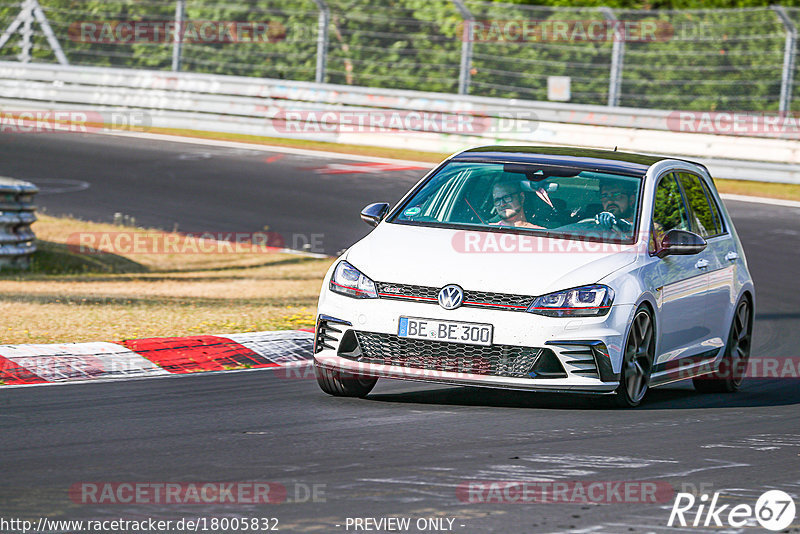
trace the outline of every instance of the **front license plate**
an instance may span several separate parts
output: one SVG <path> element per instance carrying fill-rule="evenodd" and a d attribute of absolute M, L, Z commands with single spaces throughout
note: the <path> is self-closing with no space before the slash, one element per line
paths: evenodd
<path fill-rule="evenodd" d="M 492 345 L 493 326 L 489 324 L 469 323 L 405 317 L 400 317 L 398 335 L 405 338 L 420 339 L 488 346 Z"/>

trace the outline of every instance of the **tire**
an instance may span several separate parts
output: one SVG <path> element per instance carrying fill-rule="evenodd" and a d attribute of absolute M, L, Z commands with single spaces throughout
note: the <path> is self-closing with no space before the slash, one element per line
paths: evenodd
<path fill-rule="evenodd" d="M 378 379 L 377 378 L 355 375 L 338 370 L 327 369 L 319 365 L 315 362 L 314 364 L 316 377 L 320 388 L 326 393 L 333 396 L 362 398 L 367 396 L 374 387 Z"/>
<path fill-rule="evenodd" d="M 615 404 L 619 407 L 626 408 L 632 408 L 640 405 L 648 390 L 655 353 L 655 328 L 651 313 L 643 306 L 636 311 L 626 340 L 620 377 L 620 383 L 614 395 Z"/>
<path fill-rule="evenodd" d="M 752 326 L 752 310 L 748 298 L 742 298 L 737 305 L 732 321 L 724 355 L 717 370 L 711 374 L 693 378 L 693 383 L 696 390 L 703 393 L 733 393 L 739 389 L 743 380 L 748 364 L 751 346 Z"/>

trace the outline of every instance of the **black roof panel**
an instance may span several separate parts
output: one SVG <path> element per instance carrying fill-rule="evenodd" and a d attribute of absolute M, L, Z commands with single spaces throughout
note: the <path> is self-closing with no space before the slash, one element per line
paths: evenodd
<path fill-rule="evenodd" d="M 466 150 L 453 157 L 453 161 L 488 161 L 530 163 L 574 167 L 583 169 L 616 173 L 639 176 L 643 176 L 651 165 L 660 161 L 670 159 L 679 159 L 674 157 L 646 155 L 613 151 L 567 147 L 511 146 L 486 146 Z"/>

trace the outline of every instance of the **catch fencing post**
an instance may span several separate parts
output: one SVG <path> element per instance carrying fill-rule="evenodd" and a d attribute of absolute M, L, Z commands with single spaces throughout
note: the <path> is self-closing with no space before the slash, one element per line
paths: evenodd
<path fill-rule="evenodd" d="M 469 93 L 470 79 L 470 74 L 472 55 L 472 41 L 471 24 L 475 21 L 474 17 L 462 0 L 451 0 L 461 15 L 463 23 L 461 37 L 462 41 L 458 93 L 465 95 Z"/>
<path fill-rule="evenodd" d="M 27 0 L 22 3 L 20 12 L 0 37 L 0 49 L 7 44 L 13 34 L 22 28 L 21 54 L 17 58 L 24 63 L 30 63 L 32 56 L 32 48 L 33 26 L 34 19 L 39 22 L 43 32 L 59 63 L 67 66 L 69 63 L 42 9 L 37 0 Z"/>
<path fill-rule="evenodd" d="M 612 54 L 610 70 L 609 90 L 607 106 L 611 107 L 618 107 L 620 99 L 624 53 L 624 34 L 617 24 L 618 20 L 611 9 L 607 7 L 601 7 L 600 9 L 607 21 L 611 22 L 615 25 L 614 32 L 614 38 L 612 48 Z"/>
<path fill-rule="evenodd" d="M 26 0 L 23 4 L 21 15 L 23 20 L 22 25 L 22 38 L 20 46 L 21 50 L 19 57 L 19 60 L 23 63 L 29 63 L 31 60 L 32 42 L 33 30 L 33 0 Z"/>
<path fill-rule="evenodd" d="M 780 19 L 786 31 L 783 63 L 779 107 L 781 113 L 787 112 L 791 109 L 792 91 L 796 51 L 797 31 L 796 27 L 787 14 L 784 7 L 779 5 L 770 6 Z"/>
<path fill-rule="evenodd" d="M 183 28 L 185 20 L 185 0 L 176 0 L 175 21 L 175 31 L 173 43 L 172 68 L 172 71 L 177 72 L 181 70 L 182 49 L 183 33 Z"/>
<path fill-rule="evenodd" d="M 32 4 L 32 13 L 36 20 L 39 24 L 59 63 L 63 65 L 68 65 L 69 63 L 58 40 L 49 23 L 40 5 L 37 0 L 30 0 Z"/>
<path fill-rule="evenodd" d="M 330 11 L 328 6 L 324 0 L 314 0 L 319 10 L 318 21 L 317 44 L 317 50 L 315 79 L 316 83 L 324 83 L 325 79 L 327 59 Z"/>

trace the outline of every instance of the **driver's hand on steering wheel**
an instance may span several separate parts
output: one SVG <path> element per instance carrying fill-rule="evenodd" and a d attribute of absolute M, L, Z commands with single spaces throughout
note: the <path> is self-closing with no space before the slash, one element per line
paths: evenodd
<path fill-rule="evenodd" d="M 617 220 L 615 216 L 609 212 L 605 211 L 596 215 L 595 219 L 597 224 L 601 226 L 605 229 L 610 230 L 617 224 Z"/>
<path fill-rule="evenodd" d="M 596 215 L 595 219 L 598 225 L 602 226 L 605 230 L 612 230 L 615 226 L 619 231 L 627 232 L 633 226 L 629 222 L 622 219 L 618 219 L 610 212 L 605 211 Z"/>

